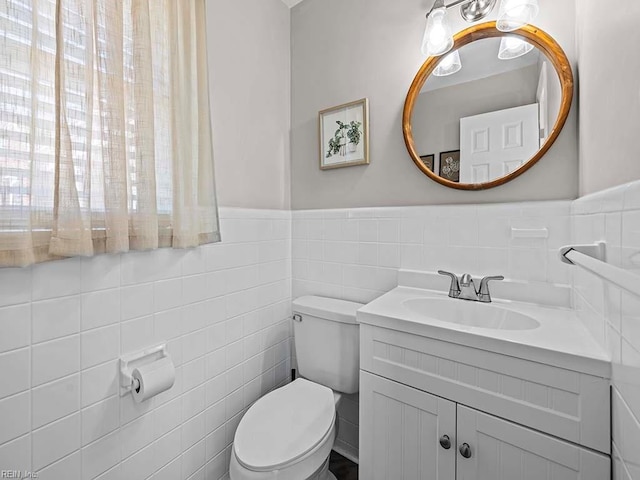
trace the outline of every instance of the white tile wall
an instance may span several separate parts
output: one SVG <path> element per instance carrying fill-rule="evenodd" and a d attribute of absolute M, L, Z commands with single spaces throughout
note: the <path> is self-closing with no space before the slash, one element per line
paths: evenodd
<path fill-rule="evenodd" d="M 359 394 L 344 395 L 338 409 L 339 423 L 338 432 L 338 436 L 334 445 L 334 449 L 344 456 L 354 461 L 358 461 L 359 449 Z"/>
<path fill-rule="evenodd" d="M 575 306 L 581 319 L 603 346 L 609 350 L 613 364 L 612 406 L 613 410 L 612 422 L 614 480 L 635 480 L 640 478 L 640 381 L 640 299 L 588 273 L 576 268 L 574 276 L 574 298 Z M 579 199 L 572 204 L 573 222 L 573 238 L 576 243 L 590 243 L 603 240 L 607 241 L 607 262 L 631 271 L 640 275 L 640 182 L 634 182 Z"/>
<path fill-rule="evenodd" d="M 477 275 L 502 274 L 511 279 L 562 284 L 570 284 L 570 269 L 556 261 L 557 248 L 570 242 L 570 201 L 555 201 L 512 204 L 413 207 L 293 211 L 292 227 L 293 297 L 308 294 L 317 294 L 367 303 L 396 285 L 398 268 L 426 271 L 449 270 L 460 274 L 467 272 Z M 547 228 L 550 236 L 546 239 L 511 239 L 511 227 L 520 228 Z"/>
<path fill-rule="evenodd" d="M 292 256 L 293 298 L 304 295 L 320 295 L 367 303 L 397 285 L 397 268 L 425 271 L 447 270 L 460 274 L 467 272 L 476 276 L 502 274 L 511 279 L 537 283 L 570 284 L 570 268 L 556 260 L 558 248 L 569 243 L 571 238 L 570 201 L 554 201 L 487 205 L 439 206 L 293 211 L 292 216 Z M 358 455 L 358 395 L 345 399 L 339 410 L 340 426 L 336 447 L 342 453 L 352 458 Z M 511 227 L 527 229 L 546 228 L 550 235 L 545 239 L 511 239 Z"/>
<path fill-rule="evenodd" d="M 164 250 L 54 262 L 25 269 L 0 269 L 0 367 L 5 380 L 0 389 L 0 468 L 38 469 L 43 479 L 159 479 L 222 478 L 227 472 L 229 449 L 237 425 L 245 409 L 263 393 L 286 381 L 295 358 L 291 351 L 290 298 L 312 293 L 366 303 L 396 285 L 398 268 L 433 271 L 440 269 L 476 275 L 503 274 L 508 278 L 542 284 L 574 284 L 576 309 L 596 338 L 609 348 L 614 359 L 614 460 L 616 480 L 640 478 L 640 458 L 635 447 L 640 441 L 640 301 L 556 260 L 557 248 L 565 244 L 606 239 L 609 243 L 609 260 L 630 269 L 640 270 L 640 185 L 633 184 L 579 200 L 513 204 L 409 207 L 281 212 L 237 209 L 221 209 L 223 243 L 186 251 Z M 121 353 L 166 341 L 178 370 L 175 387 L 141 406 L 118 396 L 117 359 Z M 358 449 L 358 400 L 356 395 L 344 399 L 339 412 L 341 425 L 338 447 L 355 457 Z M 511 228 L 547 228 L 548 239 L 512 239 Z"/>
<path fill-rule="evenodd" d="M 222 243 L 187 251 L 163 250 L 51 262 L 27 269 L 0 269 L 0 358 L 0 469 L 37 470 L 43 480 L 101 479 L 106 480 L 221 478 L 227 473 L 229 450 L 238 421 L 247 407 L 261 395 L 288 380 L 290 370 L 291 212 L 229 209 L 221 209 Z M 176 365 L 176 383 L 172 389 L 141 405 L 134 404 L 130 396 L 119 398 L 117 360 L 120 354 L 165 341 Z"/>

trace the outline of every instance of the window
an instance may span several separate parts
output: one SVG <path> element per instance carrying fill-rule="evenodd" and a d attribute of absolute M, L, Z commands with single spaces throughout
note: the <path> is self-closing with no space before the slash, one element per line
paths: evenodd
<path fill-rule="evenodd" d="M 204 0 L 6 0 L 0 4 L 0 246 L 0 266 L 22 265 L 59 257 L 152 248 L 160 246 L 188 247 L 220 239 L 214 188 L 204 22 Z"/>

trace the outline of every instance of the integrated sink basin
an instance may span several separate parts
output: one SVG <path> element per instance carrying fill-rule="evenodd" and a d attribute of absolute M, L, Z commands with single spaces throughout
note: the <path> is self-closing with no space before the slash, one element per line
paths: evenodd
<path fill-rule="evenodd" d="M 357 320 L 360 325 L 361 345 L 363 340 L 375 343 L 372 355 L 377 359 L 366 368 L 371 368 L 381 362 L 420 364 L 414 367 L 439 370 L 438 364 L 425 363 L 414 356 L 405 358 L 397 351 L 390 348 L 388 340 L 381 332 L 395 332 L 427 339 L 448 343 L 450 348 L 457 346 L 473 348 L 608 378 L 611 374 L 611 359 L 569 306 L 569 290 L 554 297 L 555 287 L 553 292 L 529 292 L 526 285 L 513 284 L 504 290 L 504 297 L 495 298 L 489 303 L 450 298 L 444 289 L 448 285 L 436 274 L 409 271 L 401 272 L 398 286 L 359 309 L 357 313 Z M 436 352 L 429 346 L 423 348 L 407 340 L 402 347 L 440 359 L 442 351 Z M 463 351 L 458 349 L 456 354 L 462 363 L 467 360 Z M 550 304 L 534 303 L 534 293 Z"/>
<path fill-rule="evenodd" d="M 403 306 L 413 314 L 430 319 L 469 327 L 498 330 L 532 330 L 537 328 L 541 325 L 537 320 L 527 315 L 506 309 L 495 305 L 449 298 L 421 297 L 407 299 L 402 302 Z"/>

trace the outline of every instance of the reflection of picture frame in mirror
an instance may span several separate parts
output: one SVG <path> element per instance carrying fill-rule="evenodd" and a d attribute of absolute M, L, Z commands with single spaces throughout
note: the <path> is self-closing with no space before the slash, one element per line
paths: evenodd
<path fill-rule="evenodd" d="M 430 154 L 428 155 L 424 155 L 420 156 L 421 159 L 424 164 L 427 168 L 433 172 L 434 170 L 435 155 L 434 154 Z"/>
<path fill-rule="evenodd" d="M 447 180 L 454 182 L 460 182 L 460 150 L 453 150 L 455 151 L 440 152 L 439 171 L 439 176 Z"/>
<path fill-rule="evenodd" d="M 367 98 L 319 111 L 319 148 L 320 166 L 321 170 L 343 167 L 369 164 L 369 127 L 368 100 Z"/>

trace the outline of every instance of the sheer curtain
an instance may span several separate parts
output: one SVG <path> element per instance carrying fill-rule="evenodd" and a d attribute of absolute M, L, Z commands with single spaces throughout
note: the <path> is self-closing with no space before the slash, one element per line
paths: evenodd
<path fill-rule="evenodd" d="M 0 266 L 20 266 L 62 257 L 165 247 L 185 248 L 220 240 L 214 182 L 207 73 L 204 0 L 4 0 L 0 2 L 0 216 Z"/>

